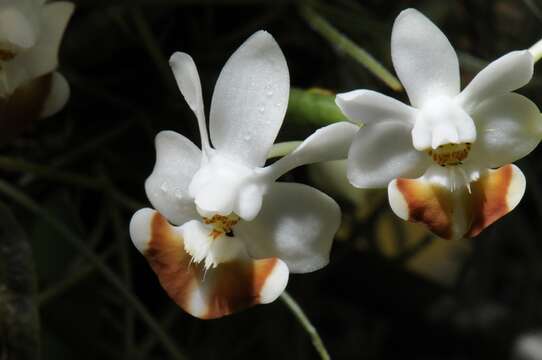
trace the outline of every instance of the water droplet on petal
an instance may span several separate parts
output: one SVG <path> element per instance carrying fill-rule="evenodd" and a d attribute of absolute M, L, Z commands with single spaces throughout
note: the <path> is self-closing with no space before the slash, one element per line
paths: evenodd
<path fill-rule="evenodd" d="M 161 184 L 160 189 L 161 191 L 165 193 L 166 192 L 168 191 L 168 186 L 166 182 L 165 182 Z"/>
<path fill-rule="evenodd" d="M 273 91 L 268 91 L 267 94 L 267 96 L 271 97 L 273 95 Z"/>
<path fill-rule="evenodd" d="M 246 141 L 250 141 L 251 140 L 251 136 L 250 135 L 246 135 L 242 138 Z"/>
<path fill-rule="evenodd" d="M 261 113 L 264 113 L 265 111 L 265 107 L 261 107 L 257 110 Z"/>

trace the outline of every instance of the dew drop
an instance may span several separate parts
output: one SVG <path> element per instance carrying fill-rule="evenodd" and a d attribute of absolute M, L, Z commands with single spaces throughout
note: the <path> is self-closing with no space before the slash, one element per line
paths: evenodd
<path fill-rule="evenodd" d="M 265 111 L 265 107 L 259 107 L 258 111 L 263 114 Z"/>
<path fill-rule="evenodd" d="M 267 93 L 267 97 L 268 95 L 269 97 L 273 96 L 273 91 L 268 91 Z"/>
<path fill-rule="evenodd" d="M 160 189 L 161 191 L 165 193 L 166 192 L 168 191 L 168 186 L 166 182 L 165 182 L 161 184 Z"/>
<path fill-rule="evenodd" d="M 249 141 L 251 140 L 251 136 L 249 135 L 245 135 L 243 138 L 244 140 L 248 142 Z"/>

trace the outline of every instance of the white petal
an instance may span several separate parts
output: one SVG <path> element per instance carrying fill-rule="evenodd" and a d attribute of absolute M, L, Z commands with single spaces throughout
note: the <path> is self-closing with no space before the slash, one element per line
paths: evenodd
<path fill-rule="evenodd" d="M 53 72 L 51 80 L 51 87 L 49 95 L 44 104 L 40 117 L 45 118 L 53 115 L 60 111 L 66 104 L 69 99 L 71 91 L 70 92 L 70 87 L 65 77 L 58 72 Z"/>
<path fill-rule="evenodd" d="M 17 53 L 34 45 L 37 37 L 36 28 L 27 14 L 13 4 L 10 7 L 0 3 L 0 49 L 11 51 Z"/>
<path fill-rule="evenodd" d="M 346 122 L 338 122 L 319 129 L 311 135 L 289 154 L 269 166 L 265 168 L 266 175 L 271 181 L 276 179 L 288 171 L 299 166 L 312 163 L 343 159 L 347 157 L 349 147 L 354 137 L 360 128 L 353 124 Z"/>
<path fill-rule="evenodd" d="M 478 106 L 473 114 L 478 130 L 478 139 L 472 149 L 472 156 L 488 167 L 495 168 L 515 161 L 529 154 L 538 144 L 542 136 L 542 116 L 538 108 L 532 101 L 521 95 L 512 93 L 488 99 Z"/>
<path fill-rule="evenodd" d="M 263 184 L 259 182 L 254 182 L 245 185 L 240 191 L 236 206 L 235 211 L 241 218 L 249 221 L 255 218 L 260 211 L 263 201 L 263 197 L 267 188 L 266 184 Z"/>
<path fill-rule="evenodd" d="M 156 163 L 152 173 L 146 181 L 145 188 L 149 200 L 153 206 L 171 222 L 175 224 L 182 224 L 189 220 L 198 216 L 195 207 L 193 198 L 191 198 L 188 191 L 188 187 L 193 176 L 199 168 L 201 160 L 201 151 L 191 142 L 183 136 L 171 131 L 162 131 L 156 137 Z"/>
<path fill-rule="evenodd" d="M 371 90 L 355 90 L 347 93 L 337 94 L 336 99 L 336 103 L 341 110 L 350 120 L 359 124 L 366 124 L 383 121 L 392 120 L 397 120 L 409 122 L 413 122 L 416 110 L 411 107 L 406 105 L 401 102 L 390 97 Z"/>
<path fill-rule="evenodd" d="M 151 225 L 152 219 L 156 211 L 152 209 L 148 208 L 144 208 L 139 210 L 132 216 L 129 227 L 129 231 L 132 241 L 137 249 L 143 254 L 146 252 L 149 247 L 150 240 L 152 239 L 152 227 Z"/>
<path fill-rule="evenodd" d="M 209 143 L 205 117 L 201 86 L 199 75 L 195 64 L 192 58 L 188 54 L 180 52 L 176 52 L 171 57 L 169 61 L 170 66 L 173 72 L 178 86 L 187 103 L 196 116 L 198 123 L 201 139 L 203 149 L 206 150 L 209 148 Z"/>
<path fill-rule="evenodd" d="M 392 179 L 399 177 L 411 178 L 420 176 L 430 164 L 430 158 L 426 153 L 415 150 L 412 144 L 411 125 L 407 123 L 394 121 L 386 121 L 367 125 L 360 129 L 353 142 L 348 155 L 348 178 L 354 186 L 362 188 L 385 188 Z"/>
<path fill-rule="evenodd" d="M 287 65 L 283 53 L 271 35 L 264 31 L 259 31 L 253 35 L 233 54 L 225 65 L 216 84 L 212 100 L 210 119 L 210 135 L 213 144 L 218 151 L 238 160 L 251 167 L 262 166 L 281 126 L 287 108 L 289 92 L 289 77 Z"/>
<path fill-rule="evenodd" d="M 276 183 L 271 186 L 264 200 L 264 204 L 260 213 L 252 222 L 240 222 L 235 228 L 236 234 L 244 240 L 250 256 L 257 258 L 277 257 L 286 262 L 291 272 L 302 273 L 314 271 L 323 267 L 329 262 L 329 254 L 334 236 L 340 224 L 340 210 L 335 201 L 320 191 L 306 185 L 294 183 Z"/>
<path fill-rule="evenodd" d="M 533 69 L 534 63 L 532 55 L 528 50 L 511 52 L 492 62 L 481 71 L 476 76 L 462 92 L 457 99 L 458 103 L 468 112 L 474 110 L 476 105 L 484 100 L 497 95 L 502 95 L 508 92 L 513 91 L 527 84 L 533 76 Z"/>
<path fill-rule="evenodd" d="M 418 108 L 422 107 L 425 102 L 435 96 L 448 96 L 452 97 L 458 94 L 460 89 L 460 81 L 459 66 L 457 56 L 446 36 L 427 18 L 417 10 L 407 9 L 400 13 L 394 23 L 391 42 L 392 56 L 393 63 L 398 76 L 406 90 L 412 105 Z"/>
<path fill-rule="evenodd" d="M 56 69 L 58 62 L 58 52 L 62 37 L 68 22 L 74 10 L 74 4 L 67 2 L 54 2 L 43 7 L 43 11 L 42 24 L 38 41 L 31 49 L 20 54 L 15 58 L 4 65 L 8 84 L 11 92 L 25 82 L 51 72 Z"/>

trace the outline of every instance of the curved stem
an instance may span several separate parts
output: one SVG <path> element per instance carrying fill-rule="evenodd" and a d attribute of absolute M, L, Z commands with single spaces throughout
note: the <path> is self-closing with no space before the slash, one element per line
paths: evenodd
<path fill-rule="evenodd" d="M 267 159 L 275 158 L 278 157 L 282 157 L 290 153 L 302 143 L 302 141 L 291 141 L 287 142 L 283 142 L 274 144 L 271 149 L 267 157 Z"/>
<path fill-rule="evenodd" d="M 542 39 L 540 40 L 529 48 L 529 50 L 531 53 L 534 59 L 534 61 L 535 63 L 539 61 L 542 57 Z"/>
<path fill-rule="evenodd" d="M 52 215 L 45 209 L 41 207 L 32 199 L 5 181 L 0 180 L 0 192 L 31 212 L 45 220 L 52 227 L 66 240 L 84 256 L 110 283 L 124 298 L 129 305 L 136 311 L 151 330 L 155 332 L 167 351 L 171 354 L 172 358 L 178 360 L 184 360 L 188 358 L 183 355 L 159 324 L 156 319 L 152 316 L 141 302 L 125 287 L 123 283 L 111 269 L 104 263 L 102 259 L 91 250 L 82 240 L 60 221 Z"/>
<path fill-rule="evenodd" d="M 372 56 L 372 55 L 341 33 L 326 20 L 310 7 L 305 4 L 299 8 L 301 16 L 308 22 L 310 26 L 338 49 L 342 50 L 363 65 L 373 74 L 395 91 L 400 91 L 403 89 L 401 84 L 397 78 Z"/>
<path fill-rule="evenodd" d="M 296 301 L 285 291 L 280 296 L 281 299 L 297 319 L 300 324 L 309 335 L 310 336 L 315 349 L 323 360 L 330 360 L 331 358 L 320 336 L 317 331 Z"/>

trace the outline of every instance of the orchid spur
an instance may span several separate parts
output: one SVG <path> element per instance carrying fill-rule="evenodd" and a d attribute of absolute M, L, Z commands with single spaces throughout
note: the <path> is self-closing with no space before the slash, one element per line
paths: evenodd
<path fill-rule="evenodd" d="M 63 76 L 55 71 L 58 65 L 58 52 L 63 34 L 74 9 L 72 2 L 59 1 L 45 4 L 45 0 L 0 0 L 0 129 L 2 133 L 0 137 L 6 137 L 6 132 L 15 131 L 10 126 L 22 127 L 35 119 L 50 116 L 62 109 L 69 97 L 70 91 L 69 85 Z"/>
<path fill-rule="evenodd" d="M 172 131 L 163 131 L 156 136 L 157 162 L 145 185 L 147 196 L 156 210 L 145 208 L 135 213 L 130 224 L 130 233 L 135 246 L 147 259 L 164 289 L 177 304 L 193 316 L 206 319 L 220 317 L 254 304 L 271 302 L 281 294 L 287 283 L 290 272 L 302 273 L 317 270 L 327 264 L 332 240 L 340 221 L 340 209 L 333 199 L 315 189 L 304 184 L 274 182 L 284 173 L 297 166 L 313 162 L 345 158 L 351 141 L 359 127 L 346 122 L 333 124 L 317 131 L 292 152 L 269 166 L 263 167 L 285 115 L 289 93 L 289 73 L 283 54 L 270 34 L 261 30 L 250 37 L 230 58 L 222 70 L 216 84 L 212 100 L 208 135 L 199 76 L 192 58 L 186 53 L 173 53 L 170 64 L 181 92 L 198 121 L 202 147 L 201 151 L 185 137 Z"/>
<path fill-rule="evenodd" d="M 393 64 L 410 100 L 410 106 L 371 90 L 357 90 L 337 95 L 336 103 L 351 121 L 364 123 L 353 142 L 348 155 L 348 178 L 354 186 L 365 188 L 388 187 L 389 202 L 393 211 L 404 220 L 423 223 L 434 233 L 446 239 L 472 237 L 513 209 L 520 202 L 525 190 L 525 177 L 518 167 L 511 163 L 525 156 L 538 145 L 542 134 L 542 119 L 537 106 L 524 96 L 512 92 L 528 83 L 533 75 L 533 57 L 529 51 L 513 51 L 492 62 L 484 69 L 461 91 L 458 58 L 445 35 L 428 19 L 417 10 L 407 9 L 398 16 L 393 27 L 391 43 Z"/>

